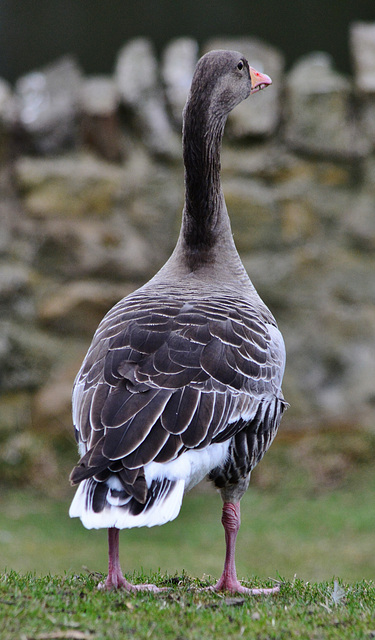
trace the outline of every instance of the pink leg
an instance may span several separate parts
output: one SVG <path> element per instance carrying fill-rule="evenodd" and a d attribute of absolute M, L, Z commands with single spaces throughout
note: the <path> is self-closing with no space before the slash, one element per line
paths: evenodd
<path fill-rule="evenodd" d="M 232 593 L 242 593 L 251 595 L 264 594 L 271 594 L 279 592 L 279 587 L 264 589 L 250 589 L 242 586 L 237 578 L 235 563 L 235 547 L 237 535 L 240 527 L 240 502 L 235 503 L 224 502 L 222 513 L 222 523 L 224 527 L 226 544 L 226 553 L 223 573 L 213 590 L 220 591 L 228 591 Z"/>
<path fill-rule="evenodd" d="M 163 590 L 158 588 L 154 585 L 150 584 L 140 585 L 134 585 L 126 580 L 122 573 L 119 558 L 119 529 L 115 528 L 108 528 L 108 548 L 109 552 L 108 575 L 105 581 L 99 584 L 99 589 L 104 589 L 109 590 L 123 588 L 131 592 L 136 592 L 139 590 L 146 590 L 156 592 Z"/>

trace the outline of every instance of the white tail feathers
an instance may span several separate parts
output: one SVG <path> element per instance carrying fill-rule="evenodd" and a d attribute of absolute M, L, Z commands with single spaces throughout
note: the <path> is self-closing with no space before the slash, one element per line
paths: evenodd
<path fill-rule="evenodd" d="M 97 511 L 93 509 L 92 503 L 93 485 L 95 481 L 91 480 L 82 481 L 76 492 L 69 511 L 70 518 L 79 517 L 86 528 L 110 528 L 115 527 L 120 529 L 146 526 L 150 527 L 163 524 L 176 518 L 180 511 L 185 485 L 184 480 L 178 480 L 164 490 L 160 491 L 151 503 L 138 513 L 134 513 L 131 499 L 120 502 L 112 497 L 109 485 L 103 508 Z"/>

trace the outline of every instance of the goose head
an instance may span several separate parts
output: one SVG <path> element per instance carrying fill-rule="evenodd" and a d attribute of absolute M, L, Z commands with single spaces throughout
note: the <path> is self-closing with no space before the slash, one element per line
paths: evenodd
<path fill-rule="evenodd" d="M 207 53 L 198 61 L 193 78 L 190 92 L 185 109 L 185 117 L 188 107 L 197 107 L 199 102 L 204 103 L 206 111 L 217 117 L 226 117 L 232 109 L 252 94 L 264 88 L 273 82 L 268 75 L 257 71 L 251 67 L 245 57 L 237 51 L 221 50 L 215 50 Z"/>

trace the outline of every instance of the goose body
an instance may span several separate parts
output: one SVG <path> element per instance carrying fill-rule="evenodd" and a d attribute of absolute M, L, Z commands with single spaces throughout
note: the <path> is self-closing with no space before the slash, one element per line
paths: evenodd
<path fill-rule="evenodd" d="M 71 475 L 71 483 L 79 485 L 70 509 L 71 517 L 80 517 L 86 528 L 109 528 L 109 573 L 105 586 L 135 589 L 122 575 L 118 559 L 118 529 L 160 525 L 178 516 L 184 493 L 208 475 L 223 497 L 223 524 L 226 532 L 227 552 L 223 575 L 216 588 L 245 591 L 235 577 L 233 529 L 239 528 L 239 502 L 249 483 L 250 473 L 272 443 L 286 405 L 281 390 L 285 361 L 284 343 L 274 318 L 255 290 L 242 264 L 234 244 L 220 180 L 220 147 L 226 117 L 232 108 L 251 93 L 271 82 L 268 76 L 255 72 L 239 52 L 215 51 L 205 55 L 198 63 L 184 112 L 183 142 L 186 196 L 180 235 L 174 252 L 162 269 L 146 284 L 113 307 L 101 322 L 75 381 L 73 393 L 73 420 L 81 458 Z"/>

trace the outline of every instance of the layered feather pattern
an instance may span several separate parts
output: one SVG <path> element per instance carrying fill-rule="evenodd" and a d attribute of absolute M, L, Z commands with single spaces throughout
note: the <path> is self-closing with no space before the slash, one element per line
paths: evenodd
<path fill-rule="evenodd" d="M 168 287 L 148 284 L 117 304 L 102 321 L 75 382 L 73 396 L 73 418 L 82 458 L 71 474 L 72 483 L 82 483 L 70 515 L 80 515 L 86 526 L 117 526 L 122 527 L 160 524 L 178 514 L 184 488 L 210 472 L 218 488 L 247 476 L 269 447 L 276 433 L 285 405 L 281 391 L 285 359 L 284 344 L 273 317 L 254 291 L 254 297 L 237 295 L 219 288 L 205 292 L 168 283 Z M 202 459 L 201 471 L 196 473 L 199 451 Z M 83 513 L 95 515 L 84 520 Z M 203 456 L 203 452 L 209 449 L 211 454 Z"/>

